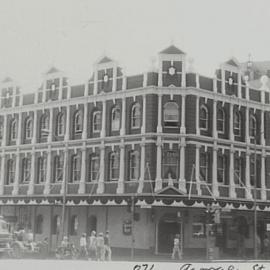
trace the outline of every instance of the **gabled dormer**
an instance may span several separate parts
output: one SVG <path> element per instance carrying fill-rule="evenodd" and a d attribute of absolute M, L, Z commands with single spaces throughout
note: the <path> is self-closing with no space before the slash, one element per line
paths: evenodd
<path fill-rule="evenodd" d="M 173 45 L 172 45 L 167 48 L 163 50 L 159 53 L 159 73 L 158 86 L 167 87 L 185 87 L 186 83 L 185 77 L 186 75 L 185 64 L 186 66 L 186 54 L 181 50 Z"/>
<path fill-rule="evenodd" d="M 239 97 L 243 97 L 242 84 L 243 86 L 244 82 L 242 79 L 241 66 L 237 59 L 233 57 L 228 60 L 220 65 L 220 69 L 218 69 L 216 73 L 217 77 L 217 91 L 223 94 Z"/>
<path fill-rule="evenodd" d="M 42 86 L 39 90 L 38 95 L 38 102 L 45 102 L 57 100 L 66 99 L 67 97 L 68 89 L 67 91 L 68 85 L 68 80 L 63 71 L 61 71 L 54 67 L 52 67 L 43 75 L 43 79 Z"/>
<path fill-rule="evenodd" d="M 20 104 L 20 92 L 18 84 L 12 79 L 9 77 L 7 77 L 2 81 L 1 86 L 1 108 L 5 108 L 19 106 Z"/>
<path fill-rule="evenodd" d="M 107 56 L 103 56 L 98 59 L 98 60 L 94 65 L 94 72 L 90 80 L 89 81 L 89 92 L 88 90 L 89 95 L 95 94 L 93 95 L 99 94 L 105 92 L 114 92 L 122 89 L 123 83 L 123 74 L 120 67 L 119 67 L 117 62 Z"/>

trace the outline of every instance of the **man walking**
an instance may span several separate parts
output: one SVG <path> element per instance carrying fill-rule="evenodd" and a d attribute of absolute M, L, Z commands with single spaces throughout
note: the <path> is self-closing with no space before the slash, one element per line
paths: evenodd
<path fill-rule="evenodd" d="M 110 242 L 109 231 L 106 231 L 105 237 L 104 237 L 105 253 L 105 258 L 107 261 L 111 261 L 111 256 L 112 252 L 111 251 Z"/>

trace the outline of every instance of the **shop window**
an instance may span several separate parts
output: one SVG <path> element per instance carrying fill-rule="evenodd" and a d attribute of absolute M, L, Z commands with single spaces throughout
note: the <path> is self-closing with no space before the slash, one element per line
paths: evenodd
<path fill-rule="evenodd" d="M 70 235 L 78 235 L 78 228 L 79 224 L 78 217 L 77 215 L 73 215 L 71 218 L 70 223 Z"/>
<path fill-rule="evenodd" d="M 36 218 L 35 223 L 35 233 L 38 234 L 42 234 L 43 232 L 43 217 L 42 215 L 38 215 Z"/>
<path fill-rule="evenodd" d="M 195 238 L 201 238 L 205 237 L 205 228 L 204 223 L 200 222 L 195 222 L 193 223 L 192 224 L 192 237 Z"/>
<path fill-rule="evenodd" d="M 177 104 L 178 103 L 172 102 L 167 102 L 164 106 L 164 126 L 169 127 L 174 127 L 178 126 L 179 118 L 179 108 Z"/>

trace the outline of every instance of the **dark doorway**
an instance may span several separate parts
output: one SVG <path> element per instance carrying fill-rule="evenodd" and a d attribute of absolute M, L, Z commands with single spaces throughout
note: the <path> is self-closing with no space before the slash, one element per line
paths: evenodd
<path fill-rule="evenodd" d="M 181 225 L 181 223 L 174 220 L 173 220 L 164 219 L 159 222 L 158 231 L 158 252 L 161 253 L 167 253 L 167 254 L 172 252 L 173 246 L 174 238 L 176 234 L 180 234 L 182 240 Z"/>

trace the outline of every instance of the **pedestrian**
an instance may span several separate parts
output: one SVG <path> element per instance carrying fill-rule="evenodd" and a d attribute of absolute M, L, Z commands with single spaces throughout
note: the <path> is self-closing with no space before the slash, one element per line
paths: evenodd
<path fill-rule="evenodd" d="M 111 256 L 112 252 L 111 251 L 110 242 L 109 231 L 106 231 L 105 237 L 104 238 L 105 254 L 105 258 L 107 261 L 111 261 Z"/>
<path fill-rule="evenodd" d="M 101 231 L 98 235 L 97 240 L 97 260 L 100 261 L 104 261 L 105 250 L 104 239 L 103 234 Z"/>
<path fill-rule="evenodd" d="M 174 240 L 173 250 L 171 258 L 173 259 L 177 259 L 175 258 L 177 254 L 178 256 L 179 257 L 177 258 L 182 259 L 182 257 L 180 245 L 180 235 L 178 234 L 176 234 Z"/>
<path fill-rule="evenodd" d="M 97 258 L 97 243 L 96 232 L 94 231 L 92 231 L 90 236 L 89 239 L 89 259 L 94 260 L 98 259 Z"/>
<path fill-rule="evenodd" d="M 80 257 L 83 258 L 87 258 L 88 254 L 87 249 L 87 244 L 86 235 L 87 234 L 83 233 L 80 239 Z"/>

